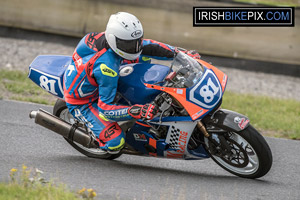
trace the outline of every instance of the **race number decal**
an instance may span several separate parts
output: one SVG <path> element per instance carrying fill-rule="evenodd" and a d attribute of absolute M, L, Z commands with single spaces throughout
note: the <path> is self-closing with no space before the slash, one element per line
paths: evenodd
<path fill-rule="evenodd" d="M 41 87 L 47 91 L 55 95 L 58 95 L 56 91 L 55 90 L 55 86 L 56 80 L 52 79 L 53 80 L 49 80 L 46 76 L 42 75 L 41 77 L 40 75 L 40 87 Z"/>
<path fill-rule="evenodd" d="M 205 103 L 210 103 L 219 90 L 219 86 L 218 88 L 211 80 L 211 78 L 209 78 L 207 84 L 207 85 L 202 86 L 200 90 L 200 95 L 205 98 L 204 99 Z"/>
<path fill-rule="evenodd" d="M 32 68 L 30 68 L 28 77 L 35 83 L 43 89 L 52 94 L 58 97 L 63 98 L 62 79 L 62 77 L 49 74 L 39 70 Z"/>
<path fill-rule="evenodd" d="M 208 109 L 212 108 L 218 103 L 222 96 L 222 88 L 217 78 L 214 73 L 210 70 L 206 70 L 205 75 L 204 73 L 203 77 L 200 82 L 195 85 L 189 92 L 189 100 L 194 103 L 202 107 L 203 108 Z"/>

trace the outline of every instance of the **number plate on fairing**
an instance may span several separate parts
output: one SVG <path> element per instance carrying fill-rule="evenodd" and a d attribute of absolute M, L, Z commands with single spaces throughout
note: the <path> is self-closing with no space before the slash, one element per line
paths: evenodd
<path fill-rule="evenodd" d="M 211 70 L 207 69 L 201 80 L 191 88 L 187 90 L 188 100 L 198 105 L 203 108 L 208 109 L 214 108 L 220 100 L 222 96 L 222 88 L 216 76 Z"/>
<path fill-rule="evenodd" d="M 31 68 L 29 72 L 29 75 L 30 79 L 43 89 L 52 94 L 61 98 L 63 98 L 62 79 L 59 77 L 58 77 L 51 75 L 45 73 Z"/>
<path fill-rule="evenodd" d="M 54 95 L 60 98 L 63 98 L 63 75 L 67 67 L 70 63 L 72 58 L 68 56 L 61 56 L 45 55 L 41 55 L 43 56 L 38 56 L 31 64 L 29 68 L 29 72 L 28 76 L 32 81 L 45 90 Z"/>

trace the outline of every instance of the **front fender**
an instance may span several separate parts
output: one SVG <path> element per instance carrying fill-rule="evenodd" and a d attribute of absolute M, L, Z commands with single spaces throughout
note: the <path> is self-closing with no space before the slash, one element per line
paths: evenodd
<path fill-rule="evenodd" d="M 213 115 L 208 115 L 201 121 L 207 125 L 213 126 L 224 130 L 229 131 L 239 132 L 247 128 L 249 125 L 250 120 L 245 116 L 236 112 L 229 110 L 223 109 L 219 109 L 221 110 L 217 110 Z"/>

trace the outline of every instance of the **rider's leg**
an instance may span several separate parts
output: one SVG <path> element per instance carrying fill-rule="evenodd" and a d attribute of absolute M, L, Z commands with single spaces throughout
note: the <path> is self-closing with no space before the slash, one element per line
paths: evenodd
<path fill-rule="evenodd" d="M 67 104 L 68 108 L 72 115 L 79 120 L 85 123 L 87 127 L 89 127 L 95 135 L 99 140 L 99 144 L 100 148 L 105 150 L 112 151 L 116 151 L 120 150 L 124 147 L 125 143 L 125 135 L 121 128 L 120 127 L 116 122 L 107 121 L 103 119 L 99 116 L 99 110 L 98 112 L 97 102 L 93 102 L 95 103 L 91 103 L 83 105 L 75 105 Z"/>

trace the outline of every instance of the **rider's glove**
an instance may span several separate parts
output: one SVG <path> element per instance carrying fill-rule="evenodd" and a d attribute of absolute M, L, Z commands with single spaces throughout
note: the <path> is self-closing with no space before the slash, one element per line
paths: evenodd
<path fill-rule="evenodd" d="M 186 52 L 186 54 L 195 59 L 200 59 L 201 57 L 199 53 L 195 50 L 190 50 Z"/>
<path fill-rule="evenodd" d="M 133 118 L 140 119 L 145 119 L 150 120 L 154 117 L 158 110 L 154 105 L 150 104 L 147 104 L 143 105 L 135 105 L 131 106 L 128 110 L 128 114 L 132 116 Z"/>
<path fill-rule="evenodd" d="M 201 57 L 199 53 L 195 50 L 188 50 L 178 47 L 175 48 L 175 53 L 182 52 L 195 59 L 200 59 Z"/>

